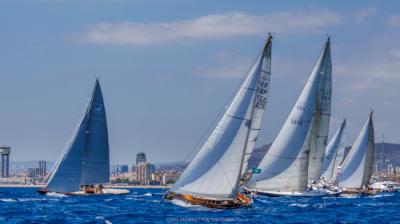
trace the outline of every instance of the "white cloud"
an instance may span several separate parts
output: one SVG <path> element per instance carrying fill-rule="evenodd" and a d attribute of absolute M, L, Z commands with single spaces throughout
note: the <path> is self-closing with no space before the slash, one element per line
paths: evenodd
<path fill-rule="evenodd" d="M 265 34 L 268 32 L 287 33 L 304 33 L 318 30 L 330 25 L 338 24 L 341 20 L 340 15 L 324 10 L 317 11 L 293 11 L 273 13 L 265 15 L 252 15 L 247 13 L 239 12 L 220 14 L 213 14 L 193 19 L 154 23 L 128 22 L 111 23 L 103 22 L 92 26 L 83 33 L 78 33 L 73 35 L 74 40 L 81 43 L 108 44 L 132 44 L 136 45 L 161 43 L 175 41 L 201 39 L 222 39 L 235 37 Z"/>
<path fill-rule="evenodd" d="M 387 24 L 391 27 L 399 27 L 400 25 L 400 15 L 396 14 L 391 15 L 389 16 Z"/>
<path fill-rule="evenodd" d="M 250 70 L 251 64 L 251 59 L 246 57 L 228 53 L 223 51 L 220 51 L 213 56 L 214 63 L 210 65 L 201 66 L 196 69 L 196 74 L 203 77 L 215 78 L 220 79 L 243 78 L 246 72 Z"/>
<path fill-rule="evenodd" d="M 356 12 L 355 17 L 356 22 L 359 24 L 365 23 L 366 20 L 370 17 L 375 16 L 378 12 L 374 7 L 370 7 L 365 9 L 364 9 L 360 11 Z"/>

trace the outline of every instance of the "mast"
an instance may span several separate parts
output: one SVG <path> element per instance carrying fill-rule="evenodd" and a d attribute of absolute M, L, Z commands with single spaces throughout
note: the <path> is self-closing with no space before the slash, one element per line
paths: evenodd
<path fill-rule="evenodd" d="M 261 129 L 262 123 L 264 116 L 265 107 L 267 103 L 267 99 L 269 91 L 270 82 L 271 76 L 271 62 L 272 40 L 273 38 L 270 32 L 264 46 L 264 47 L 258 58 L 258 62 L 260 65 L 259 73 L 259 77 L 257 85 L 257 95 L 254 97 L 253 106 L 251 117 L 251 125 L 248 136 L 246 142 L 244 154 L 243 158 L 243 162 L 241 170 L 241 176 L 243 176 L 249 168 L 256 168 L 254 167 L 248 167 L 248 161 L 254 149 L 259 133 Z"/>
<path fill-rule="evenodd" d="M 266 101 L 262 96 L 267 93 L 262 92 L 258 92 L 259 90 L 262 63 L 265 57 L 266 51 L 264 50 L 246 78 L 233 100 L 218 124 L 213 131 L 196 156 L 186 169 L 179 179 L 169 191 L 181 194 L 187 194 L 198 197 L 219 200 L 235 199 L 239 189 L 239 181 L 243 167 L 244 155 L 247 148 L 251 126 L 255 109 L 255 105 L 265 105 Z M 264 48 L 271 44 L 272 39 L 271 37 Z"/>

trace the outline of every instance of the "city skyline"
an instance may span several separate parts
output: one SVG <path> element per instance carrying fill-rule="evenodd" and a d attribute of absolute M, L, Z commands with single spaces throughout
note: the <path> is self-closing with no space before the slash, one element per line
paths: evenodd
<path fill-rule="evenodd" d="M 351 146 L 371 108 L 375 111 L 376 142 L 380 142 L 384 132 L 386 142 L 400 143 L 400 136 L 396 134 L 400 122 L 397 115 L 400 108 L 397 103 L 398 97 L 400 46 L 396 39 L 400 36 L 400 15 L 396 10 L 400 4 L 394 1 L 382 3 L 374 1 L 334 3 L 304 2 L 289 3 L 285 2 L 259 1 L 250 4 L 222 1 L 202 7 L 195 1 L 148 2 L 144 1 L 43 1 L 21 3 L 10 1 L 0 2 L 0 9 L 3 40 L 0 44 L 0 58 L 3 63 L 0 67 L 0 100 L 4 108 L 0 111 L 0 122 L 4 128 L 0 131 L 1 144 L 11 145 L 10 161 L 39 160 L 56 161 L 64 148 L 90 96 L 95 77 L 99 75 L 104 94 L 109 130 L 111 158 L 111 164 L 134 164 L 136 154 L 144 151 L 152 162 L 157 163 L 187 160 L 194 155 L 201 139 L 228 101 L 260 50 L 268 32 L 275 34 L 272 49 L 272 78 L 266 113 L 258 146 L 270 143 L 275 137 L 287 116 L 312 68 L 328 33 L 332 38 L 333 82 L 333 97 L 330 135 L 335 131 L 343 118 L 347 118 L 348 124 L 346 144 Z M 153 11 L 149 13 L 145 10 L 151 7 Z"/>

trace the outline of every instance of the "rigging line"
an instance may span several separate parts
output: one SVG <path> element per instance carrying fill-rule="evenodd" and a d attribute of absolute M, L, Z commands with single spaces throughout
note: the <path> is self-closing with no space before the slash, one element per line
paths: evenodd
<path fill-rule="evenodd" d="M 81 115 L 77 122 L 76 123 L 72 133 L 71 133 L 69 138 L 61 154 L 58 158 L 56 162 L 53 166 L 49 173 L 44 181 L 45 182 L 49 181 L 59 166 L 65 155 L 70 147 L 75 136 L 77 136 L 78 132 L 79 132 L 80 126 L 85 117 L 87 113 L 87 107 L 89 106 L 91 99 L 90 97 L 89 99 L 86 106 L 81 114 Z"/>
<path fill-rule="evenodd" d="M 227 105 L 231 104 L 236 96 L 240 90 L 240 89 L 244 82 L 247 78 L 254 67 L 254 66 L 258 59 L 260 54 L 261 54 L 263 49 L 262 49 L 258 56 L 253 61 L 250 67 L 245 74 L 246 74 L 240 81 L 236 87 L 235 88 L 234 92 L 229 97 L 227 102 L 218 113 L 216 117 L 215 117 L 201 137 L 187 155 L 184 160 L 186 163 L 195 151 L 199 151 L 201 149 L 197 148 L 201 145 L 199 144 L 204 144 L 206 140 L 205 137 L 211 135 L 211 129 L 216 126 L 216 122 L 218 119 L 221 120 L 223 116 L 223 115 L 227 109 Z"/>

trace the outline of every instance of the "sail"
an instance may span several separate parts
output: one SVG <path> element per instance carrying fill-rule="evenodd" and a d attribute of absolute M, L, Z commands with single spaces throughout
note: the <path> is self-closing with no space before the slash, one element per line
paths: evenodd
<path fill-rule="evenodd" d="M 80 190 L 83 156 L 85 145 L 85 136 L 87 125 L 88 117 L 86 112 L 82 118 L 69 141 L 66 148 L 60 158 L 57 162 L 47 182 L 46 189 L 52 192 L 72 192 Z"/>
<path fill-rule="evenodd" d="M 319 180 L 323 166 L 324 159 L 325 155 L 325 150 L 327 145 L 327 141 L 329 132 L 329 127 L 331 108 L 332 79 L 332 68 L 330 48 L 330 39 L 328 38 L 324 48 L 324 55 L 319 72 L 320 74 L 318 98 L 317 104 L 313 119 L 312 128 L 310 136 L 310 142 L 308 172 L 308 180 Z"/>
<path fill-rule="evenodd" d="M 104 104 L 99 82 L 97 79 L 95 85 L 91 98 L 83 116 L 73 134 L 60 158 L 56 163 L 47 183 L 46 190 L 54 192 L 70 192 L 79 191 L 82 184 L 96 184 L 109 182 L 109 155 L 108 136 Z"/>
<path fill-rule="evenodd" d="M 253 113 L 251 127 L 246 148 L 243 165 L 242 172 L 242 176 L 246 171 L 257 167 L 248 167 L 248 161 L 252 153 L 258 138 L 261 128 L 264 115 L 265 108 L 269 91 L 269 86 L 271 75 L 271 55 L 272 45 L 268 43 L 265 48 L 255 64 L 260 65 L 259 69 L 253 70 L 259 78 L 258 89 L 256 97 L 256 102 Z"/>
<path fill-rule="evenodd" d="M 322 51 L 314 68 L 310 76 L 297 101 L 284 124 L 278 135 L 259 165 L 260 173 L 254 174 L 246 184 L 247 187 L 258 190 L 271 191 L 303 191 L 307 188 L 308 168 L 308 158 L 311 141 L 311 126 L 313 115 L 317 105 L 321 73 L 326 66 L 329 49 L 329 42 Z"/>
<path fill-rule="evenodd" d="M 346 123 L 346 119 L 345 121 L 344 119 L 340 127 L 330 141 L 327 147 L 321 177 L 322 177 L 326 180 L 334 180 L 336 176 L 337 170 L 337 168 L 340 164 L 343 158 L 343 152 L 345 147 L 344 142 L 344 135 Z"/>
<path fill-rule="evenodd" d="M 258 96 L 262 80 L 259 78 L 266 73 L 262 71 L 264 63 L 264 59 L 272 42 L 272 36 L 269 36 L 268 40 L 260 56 L 261 60 L 258 60 L 252 68 L 226 111 L 218 124 L 193 160 L 170 191 L 181 194 L 188 194 L 199 197 L 217 199 L 231 199 L 235 198 L 238 191 L 243 162 L 252 123 L 252 119 L 255 106 L 263 108 L 267 100 L 262 97 L 263 95 Z M 262 89 L 266 89 L 268 82 L 265 83 Z"/>
<path fill-rule="evenodd" d="M 359 189 L 368 184 L 372 173 L 373 160 L 374 152 L 374 130 L 372 118 L 372 112 L 371 112 L 368 119 L 356 140 L 348 155 L 341 166 L 340 171 L 337 177 L 337 181 L 340 187 L 346 188 Z"/>
<path fill-rule="evenodd" d="M 109 147 L 106 114 L 102 93 L 99 82 L 97 79 L 95 85 L 88 110 L 88 124 L 86 134 L 85 150 L 83 156 L 82 180 L 81 181 L 82 184 L 100 184 L 109 182 L 110 171 L 109 170 L 110 165 L 109 156 Z"/>

